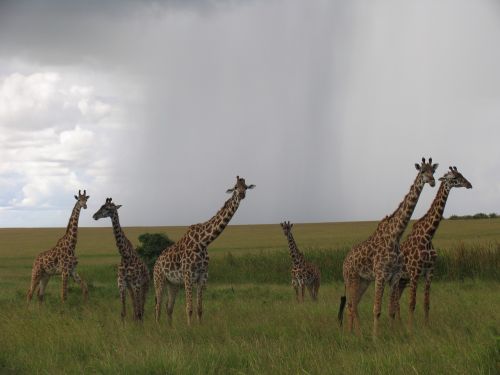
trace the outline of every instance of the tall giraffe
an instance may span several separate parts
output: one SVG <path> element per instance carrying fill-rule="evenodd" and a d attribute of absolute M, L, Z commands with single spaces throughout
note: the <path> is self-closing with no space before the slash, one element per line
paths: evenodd
<path fill-rule="evenodd" d="M 32 271 L 31 284 L 27 294 L 27 301 L 30 302 L 33 294 L 38 287 L 38 300 L 43 303 L 45 289 L 50 277 L 57 274 L 61 274 L 62 278 L 62 285 L 61 296 L 63 303 L 66 299 L 68 278 L 70 276 L 80 285 L 85 301 L 89 293 L 86 283 L 81 279 L 76 270 L 78 260 L 75 254 L 75 250 L 77 239 L 78 222 L 81 208 L 87 209 L 87 200 L 89 199 L 85 189 L 82 195 L 80 190 L 77 197 L 75 194 L 76 202 L 70 217 L 65 234 L 52 249 L 40 253 L 36 258 L 33 264 Z"/>
<path fill-rule="evenodd" d="M 441 221 L 447 200 L 451 189 L 455 187 L 464 187 L 468 189 L 472 188 L 471 183 L 459 173 L 456 167 L 450 167 L 448 172 L 443 177 L 439 178 L 441 182 L 436 196 L 427 213 L 414 224 L 411 232 L 401 245 L 401 249 L 404 259 L 402 276 L 399 282 L 399 295 L 397 300 L 396 311 L 397 316 L 399 317 L 400 311 L 399 301 L 403 292 L 405 287 L 410 284 L 409 318 L 407 323 L 411 331 L 413 324 L 413 317 L 415 309 L 417 286 L 420 275 L 424 275 L 425 281 L 424 306 L 425 318 L 425 323 L 428 324 L 429 316 L 429 307 L 430 287 L 432 279 L 435 261 L 437 257 L 437 253 L 432 244 L 432 239 Z"/>
<path fill-rule="evenodd" d="M 304 300 L 304 290 L 306 286 L 312 299 L 316 302 L 320 283 L 320 272 L 317 266 L 305 260 L 304 256 L 300 251 L 297 246 L 291 231 L 293 224 L 285 221 L 281 224 L 285 237 L 287 237 L 290 254 L 293 262 L 291 271 L 292 281 L 292 285 L 295 290 L 297 301 L 302 303 Z M 299 288 L 300 290 L 300 299 L 299 296 Z"/>
<path fill-rule="evenodd" d="M 132 244 L 125 235 L 121 227 L 119 220 L 118 209 L 123 205 L 116 205 L 112 202 L 112 198 L 107 198 L 105 204 L 92 216 L 96 220 L 103 218 L 110 217 L 112 222 L 113 231 L 115 238 L 117 247 L 121 257 L 121 261 L 118 270 L 118 285 L 122 307 L 121 315 L 122 319 L 126 317 L 126 296 L 127 288 L 131 296 L 134 313 L 134 319 L 138 320 L 142 320 L 144 316 L 144 307 L 150 280 L 148 268 L 138 255 Z"/>
<path fill-rule="evenodd" d="M 360 329 L 358 311 L 358 305 L 364 293 L 373 279 L 375 283 L 375 295 L 373 311 L 374 319 L 373 336 L 377 336 L 383 294 L 386 281 L 391 285 L 391 299 L 390 316 L 394 316 L 395 301 L 397 297 L 397 285 L 401 272 L 403 262 L 399 247 L 399 241 L 410 219 L 425 184 L 429 183 L 432 187 L 436 184 L 433 175 L 438 165 L 432 163 L 432 158 L 427 163 L 423 157 L 421 165 L 415 164 L 418 173 L 408 193 L 395 211 L 380 222 L 375 232 L 365 241 L 352 247 L 345 259 L 343 265 L 343 275 L 348 301 L 348 311 L 349 315 L 348 326 L 350 332 L 354 326 L 356 333 L 360 335 Z M 341 299 L 338 318 L 341 325 L 346 301 L 345 294 Z"/>
<path fill-rule="evenodd" d="M 193 284 L 197 284 L 197 312 L 198 320 L 201 321 L 202 313 L 202 296 L 208 277 L 208 266 L 209 258 L 207 250 L 208 245 L 217 238 L 227 225 L 235 213 L 240 203 L 245 197 L 247 189 L 252 189 L 256 185 L 246 185 L 245 180 L 237 176 L 234 188 L 228 189 L 226 193 L 232 193 L 231 197 L 226 201 L 221 209 L 210 219 L 206 222 L 190 226 L 181 239 L 171 246 L 164 250 L 155 263 L 153 273 L 155 289 L 155 309 L 156 321 L 159 322 L 164 287 L 167 286 L 168 295 L 167 310 L 169 324 L 171 324 L 175 299 L 180 285 L 184 284 L 186 296 L 186 310 L 188 326 L 191 324 L 192 308 L 192 290 Z"/>

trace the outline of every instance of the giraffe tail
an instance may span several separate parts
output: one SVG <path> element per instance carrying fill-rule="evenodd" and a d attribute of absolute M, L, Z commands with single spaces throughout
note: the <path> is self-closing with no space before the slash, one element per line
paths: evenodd
<path fill-rule="evenodd" d="M 339 309 L 338 316 L 338 322 L 340 327 L 342 327 L 343 321 L 343 316 L 346 303 L 346 291 L 344 288 L 344 294 L 345 295 L 341 296 Z"/>

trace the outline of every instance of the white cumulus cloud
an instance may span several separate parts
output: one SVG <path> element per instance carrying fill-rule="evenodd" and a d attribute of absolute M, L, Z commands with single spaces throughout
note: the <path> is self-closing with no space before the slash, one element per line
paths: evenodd
<path fill-rule="evenodd" d="M 119 105 L 100 93 L 92 84 L 75 82 L 59 73 L 53 72 L 35 72 L 31 74 L 13 73 L 0 78 L 0 187 L 2 191 L 0 206 L 4 213 L 0 221 L 7 221 L 6 212 L 20 210 L 35 210 L 59 209 L 72 203 L 71 198 L 76 191 L 92 185 L 96 180 L 103 181 L 108 163 L 104 150 L 119 120 L 115 116 L 119 111 Z"/>

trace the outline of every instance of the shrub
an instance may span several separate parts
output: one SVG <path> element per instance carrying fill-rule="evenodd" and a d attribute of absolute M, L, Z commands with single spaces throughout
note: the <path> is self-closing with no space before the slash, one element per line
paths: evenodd
<path fill-rule="evenodd" d="M 473 219 L 484 219 L 490 217 L 484 213 L 478 213 L 474 215 L 473 214 Z"/>
<path fill-rule="evenodd" d="M 139 255 L 144 261 L 148 267 L 151 272 L 154 265 L 159 255 L 168 247 L 175 243 L 171 240 L 170 240 L 166 234 L 160 233 L 143 233 L 138 238 L 141 244 L 137 247 L 137 251 Z"/>

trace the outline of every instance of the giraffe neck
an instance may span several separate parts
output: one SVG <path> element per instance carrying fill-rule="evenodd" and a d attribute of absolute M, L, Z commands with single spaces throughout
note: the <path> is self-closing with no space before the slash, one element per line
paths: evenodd
<path fill-rule="evenodd" d="M 117 211 L 114 211 L 111 217 L 112 225 L 117 247 L 121 256 L 124 257 L 129 257 L 131 254 L 131 246 L 129 246 L 130 243 L 123 231 L 119 222 L 119 216 Z"/>
<path fill-rule="evenodd" d="M 299 265 L 303 263 L 303 256 L 299 249 L 298 248 L 291 232 L 290 231 L 287 235 L 289 249 L 294 265 Z"/>
<path fill-rule="evenodd" d="M 206 246 L 216 239 L 225 228 L 235 213 L 239 206 L 241 200 L 236 190 L 231 197 L 225 202 L 223 206 L 213 217 L 203 224 L 203 229 L 200 241 Z"/>
<path fill-rule="evenodd" d="M 445 207 L 451 188 L 446 181 L 441 182 L 441 183 L 435 198 L 432 203 L 428 211 L 418 222 L 425 222 L 424 228 L 426 228 L 426 236 L 432 239 L 439 225 L 442 218 Z"/>
<path fill-rule="evenodd" d="M 396 242 L 399 241 L 403 233 L 409 222 L 424 186 L 424 183 L 419 173 L 410 189 L 409 193 L 405 196 L 403 201 L 399 205 L 395 212 L 387 218 L 388 224 L 388 233 Z"/>
<path fill-rule="evenodd" d="M 77 202 L 74 207 L 67 226 L 66 232 L 64 237 L 69 240 L 70 248 L 71 251 L 76 246 L 77 238 L 78 224 L 81 207 L 78 202 Z"/>

